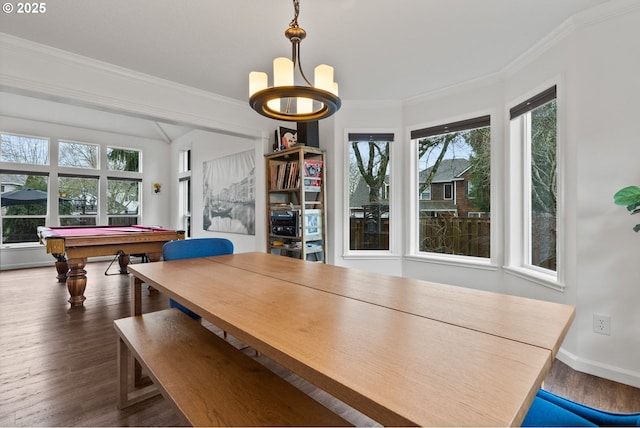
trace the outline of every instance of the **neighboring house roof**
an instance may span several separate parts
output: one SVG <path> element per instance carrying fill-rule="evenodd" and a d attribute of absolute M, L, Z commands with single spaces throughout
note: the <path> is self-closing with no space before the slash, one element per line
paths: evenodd
<path fill-rule="evenodd" d="M 359 207 L 371 204 L 369 200 L 369 187 L 363 177 L 361 177 L 356 188 L 350 198 L 350 202 L 349 203 L 350 207 Z M 385 179 L 385 184 L 389 184 L 389 178 L 388 175 Z M 381 200 L 378 202 L 385 203 L 389 202 L 385 200 Z"/>
<path fill-rule="evenodd" d="M 465 173 L 470 167 L 470 163 L 469 159 L 456 158 L 452 159 L 444 159 L 442 160 L 438 169 L 435 174 L 434 178 L 432 179 L 432 183 L 436 183 L 451 182 L 460 179 L 461 175 Z M 427 177 L 431 172 L 434 167 L 430 167 L 420 172 L 419 177 L 420 183 L 424 183 Z"/>
<path fill-rule="evenodd" d="M 16 186 L 22 186 L 26 183 L 26 178 L 21 180 L 20 181 L 20 176 L 15 174 L 0 174 L 0 184 Z M 18 178 L 18 180 L 15 179 Z"/>

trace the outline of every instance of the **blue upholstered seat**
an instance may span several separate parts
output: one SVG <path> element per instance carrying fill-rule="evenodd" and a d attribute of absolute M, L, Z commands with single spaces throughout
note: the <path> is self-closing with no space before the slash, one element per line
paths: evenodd
<path fill-rule="evenodd" d="M 164 261 L 204 257 L 228 254 L 232 254 L 234 250 L 233 243 L 227 239 L 221 238 L 195 238 L 191 239 L 171 241 L 164 244 L 162 249 Z M 201 317 L 172 299 L 170 299 L 170 307 L 179 309 L 194 319 L 199 320 Z"/>
<path fill-rule="evenodd" d="M 556 395 L 541 389 L 538 392 L 530 409 L 523 422 L 522 426 L 526 426 L 530 427 L 537 426 L 541 427 L 562 426 L 640 426 L 640 413 L 617 413 L 604 411 L 581 404 Z"/>

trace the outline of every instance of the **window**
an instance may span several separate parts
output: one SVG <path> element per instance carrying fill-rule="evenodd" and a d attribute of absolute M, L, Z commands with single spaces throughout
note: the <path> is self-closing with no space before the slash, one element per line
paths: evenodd
<path fill-rule="evenodd" d="M 49 165 L 49 140 L 45 138 L 33 137 L 20 135 L 2 134 L 0 148 L 0 161 L 24 164 L 29 165 Z"/>
<path fill-rule="evenodd" d="M 60 226 L 96 225 L 98 216 L 98 194 L 99 176 L 82 176 L 75 174 L 61 172 L 58 177 L 58 185 L 59 201 L 58 208 L 59 222 Z M 94 144 L 65 141 L 58 141 L 58 164 L 62 170 L 74 168 L 96 170 L 99 166 L 98 158 L 99 146 Z"/>
<path fill-rule="evenodd" d="M 140 200 L 140 184 L 139 180 L 132 180 L 107 178 L 107 213 L 109 225 L 129 225 L 138 224 L 138 219 Z"/>
<path fill-rule="evenodd" d="M 66 226 L 103 224 L 120 225 L 139 224 L 141 217 L 142 152 L 136 149 L 110 147 L 98 144 L 6 133 L 0 133 L 0 185 L 2 201 L 0 214 L 1 244 L 38 242 L 37 226 Z"/>
<path fill-rule="evenodd" d="M 522 216 L 522 228 L 525 236 L 523 248 L 519 249 L 523 266 L 553 273 L 557 272 L 557 260 L 558 228 L 557 215 L 558 207 L 557 116 L 556 85 L 521 103 L 510 110 L 512 137 L 512 143 L 521 146 L 521 162 L 524 166 L 522 173 L 522 190 L 523 198 L 521 210 Z"/>
<path fill-rule="evenodd" d="M 140 151 L 127 149 L 115 148 L 109 147 L 107 150 L 107 170 L 116 171 L 141 172 L 140 163 Z"/>
<path fill-rule="evenodd" d="M 178 186 L 179 196 L 179 211 L 182 216 L 182 227 L 185 232 L 185 237 L 190 237 L 191 225 L 191 150 L 185 150 L 180 152 L 179 157 L 179 181 Z"/>
<path fill-rule="evenodd" d="M 49 164 L 49 139 L 39 137 L 2 133 L 0 141 L 0 161 L 12 166 L 9 170 L 0 169 L 0 187 L 3 191 L 0 195 L 0 221 L 2 232 L 0 243 L 11 243 L 38 242 L 37 227 L 45 225 L 47 218 L 49 202 L 49 180 L 47 172 L 42 169 Z M 19 170 L 14 170 L 17 164 Z"/>
<path fill-rule="evenodd" d="M 2 180 L 4 190 L 0 196 L 2 231 L 2 243 L 8 244 L 13 243 L 38 242 L 37 227 L 45 226 L 48 206 L 48 179 L 47 175 L 25 174 L 12 174 L 7 171 L 0 171 L 0 176 Z"/>
<path fill-rule="evenodd" d="M 92 169 L 98 169 L 98 146 L 91 144 L 63 141 L 59 141 L 59 148 L 58 165 L 62 167 L 68 167 Z"/>
<path fill-rule="evenodd" d="M 444 183 L 443 186 L 443 199 L 446 200 L 452 200 L 453 198 L 453 183 Z"/>
<path fill-rule="evenodd" d="M 98 205 L 98 185 L 99 181 L 97 177 L 89 177 L 65 176 L 61 175 L 58 180 L 59 196 L 58 213 L 61 226 L 92 225 L 97 225 Z"/>
<path fill-rule="evenodd" d="M 423 200 L 431 200 L 431 185 L 427 185 L 422 191 L 420 194 L 420 199 Z"/>
<path fill-rule="evenodd" d="M 390 250 L 389 233 L 391 220 L 389 207 L 390 189 L 390 153 L 391 143 L 394 138 L 394 134 L 349 134 L 349 179 L 348 183 L 349 203 L 349 250 Z"/>
<path fill-rule="evenodd" d="M 418 252 L 447 254 L 490 258 L 490 154 L 491 150 L 490 127 L 490 116 L 483 116 L 467 120 L 411 131 L 411 137 L 418 165 L 416 181 L 417 195 L 416 232 L 416 248 Z M 424 197 L 428 191 L 429 198 Z"/>

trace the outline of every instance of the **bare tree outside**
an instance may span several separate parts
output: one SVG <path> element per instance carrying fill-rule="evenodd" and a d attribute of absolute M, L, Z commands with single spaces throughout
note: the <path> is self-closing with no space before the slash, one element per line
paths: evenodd
<path fill-rule="evenodd" d="M 351 225 L 350 230 L 350 250 L 389 250 L 389 179 L 390 141 L 351 141 L 349 159 L 349 200 Z"/>
<path fill-rule="evenodd" d="M 36 165 L 47 165 L 49 162 L 49 140 L 47 139 L 27 136 L 6 134 L 2 134 L 0 149 L 0 161 Z"/>
<path fill-rule="evenodd" d="M 98 146 L 89 144 L 63 141 L 59 141 L 59 157 L 58 166 L 93 169 L 98 169 Z"/>

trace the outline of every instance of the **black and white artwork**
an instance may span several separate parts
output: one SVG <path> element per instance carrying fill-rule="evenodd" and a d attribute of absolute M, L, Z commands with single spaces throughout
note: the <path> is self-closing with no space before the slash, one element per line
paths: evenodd
<path fill-rule="evenodd" d="M 255 235 L 255 152 L 251 150 L 212 160 L 203 162 L 203 229 L 211 231 Z"/>

